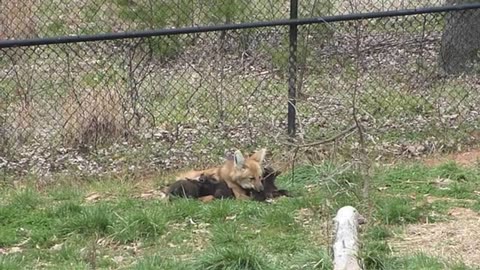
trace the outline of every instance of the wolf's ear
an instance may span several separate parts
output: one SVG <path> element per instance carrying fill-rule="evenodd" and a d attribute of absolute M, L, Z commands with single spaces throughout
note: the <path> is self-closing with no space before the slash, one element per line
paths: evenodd
<path fill-rule="evenodd" d="M 264 161 L 266 153 L 266 149 L 264 148 L 260 150 L 255 152 L 251 157 L 250 155 L 250 159 L 254 160 L 260 163 L 260 164 Z"/>
<path fill-rule="evenodd" d="M 234 154 L 234 165 L 238 168 L 240 169 L 243 168 L 245 161 L 245 160 L 241 151 L 237 150 L 236 150 Z"/>

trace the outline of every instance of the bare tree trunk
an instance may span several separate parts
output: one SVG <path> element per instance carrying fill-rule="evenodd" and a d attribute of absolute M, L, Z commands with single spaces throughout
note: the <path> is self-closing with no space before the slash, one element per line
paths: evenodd
<path fill-rule="evenodd" d="M 464 72 L 468 73 L 474 71 L 474 65 L 480 58 L 478 53 L 480 49 L 480 10 L 467 10 L 463 11 L 457 11 L 451 12 L 446 15 L 446 19 L 445 28 L 442 36 L 440 54 L 440 65 L 444 71 L 450 74 L 458 74 Z M 465 0 L 449 0 L 446 4 L 465 4 L 473 1 Z"/>

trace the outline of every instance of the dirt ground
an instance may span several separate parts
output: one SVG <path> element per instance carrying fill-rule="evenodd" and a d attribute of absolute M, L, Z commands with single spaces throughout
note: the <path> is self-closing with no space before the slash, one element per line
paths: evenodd
<path fill-rule="evenodd" d="M 449 213 L 452 219 L 446 222 L 442 222 L 427 224 L 412 224 L 407 226 L 403 235 L 399 235 L 391 243 L 393 250 L 401 254 L 410 254 L 413 252 L 423 252 L 430 255 L 440 257 L 452 261 L 460 261 L 472 267 L 476 267 L 480 266 L 480 228 L 480 215 L 472 210 L 464 208 L 452 208 Z"/>
<path fill-rule="evenodd" d="M 480 148 L 476 149 L 473 149 L 465 152 L 455 153 L 447 155 L 444 155 L 440 156 L 440 155 L 425 159 L 423 161 L 426 165 L 430 166 L 434 166 L 447 161 L 454 161 L 461 165 L 466 166 L 474 166 L 478 164 L 480 164 Z"/>
<path fill-rule="evenodd" d="M 449 214 L 450 220 L 443 222 L 420 224 L 411 224 L 406 227 L 404 233 L 395 237 L 391 243 L 393 250 L 401 254 L 410 254 L 413 252 L 421 252 L 446 259 L 450 261 L 460 261 L 472 267 L 480 267 L 480 214 L 470 209 L 457 207 L 450 209 Z M 452 160 L 463 166 L 478 166 L 480 163 L 480 149 L 476 149 L 470 151 L 442 156 L 438 156 L 424 160 L 426 165 L 433 166 L 446 161 Z M 432 200 L 442 200 L 447 198 L 432 198 Z"/>

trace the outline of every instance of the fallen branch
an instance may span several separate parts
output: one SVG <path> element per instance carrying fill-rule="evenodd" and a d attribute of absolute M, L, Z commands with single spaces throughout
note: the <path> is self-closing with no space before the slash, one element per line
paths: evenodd
<path fill-rule="evenodd" d="M 295 147 L 299 148 L 310 147 L 316 146 L 329 143 L 337 140 L 347 135 L 355 129 L 357 128 L 357 124 L 353 125 L 347 129 L 332 137 L 327 139 L 315 142 L 303 144 L 296 144 L 285 142 L 283 143 L 286 145 Z"/>
<path fill-rule="evenodd" d="M 334 261 L 333 259 L 334 266 L 333 270 L 360 270 L 362 269 L 357 258 L 358 254 L 358 225 L 366 222 L 364 217 L 352 206 L 345 206 L 338 210 L 336 217 L 334 219 L 334 226 L 335 236 L 333 248 Z"/>

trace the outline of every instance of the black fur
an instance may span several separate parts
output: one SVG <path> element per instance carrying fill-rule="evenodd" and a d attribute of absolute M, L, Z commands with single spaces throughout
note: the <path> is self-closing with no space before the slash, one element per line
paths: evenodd
<path fill-rule="evenodd" d="M 198 180 L 188 179 L 178 180 L 171 185 L 168 189 L 168 194 L 172 196 L 188 198 L 198 198 L 211 195 L 218 199 L 225 198 L 234 198 L 234 195 L 232 191 L 225 182 L 221 182 L 216 180 L 211 176 L 201 175 Z"/>
<path fill-rule="evenodd" d="M 218 181 L 212 177 L 208 176 L 202 175 L 199 180 L 202 184 L 201 183 L 202 191 L 203 191 L 202 196 L 214 195 L 214 198 L 219 199 L 234 198 L 234 194 L 232 190 L 230 189 L 226 183 L 222 181 Z"/>
<path fill-rule="evenodd" d="M 199 182 L 195 180 L 186 179 L 182 180 L 178 180 L 168 187 L 168 195 L 171 196 L 177 197 L 192 198 L 198 198 L 200 193 L 200 187 Z"/>
<path fill-rule="evenodd" d="M 264 190 L 260 192 L 253 190 L 249 190 L 250 195 L 254 200 L 259 201 L 263 201 L 274 198 L 282 196 L 290 196 L 287 190 L 280 190 L 276 187 L 275 182 L 276 177 L 282 173 L 280 171 L 276 171 L 269 167 L 264 168 L 262 183 L 264 187 Z"/>

